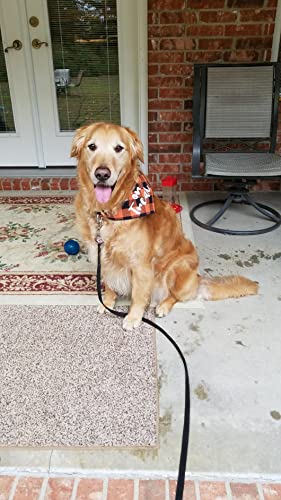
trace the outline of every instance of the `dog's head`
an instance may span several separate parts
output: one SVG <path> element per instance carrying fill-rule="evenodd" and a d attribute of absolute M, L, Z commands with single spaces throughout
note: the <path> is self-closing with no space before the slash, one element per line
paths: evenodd
<path fill-rule="evenodd" d="M 143 147 L 138 135 L 128 128 L 108 123 L 96 123 L 91 125 L 82 127 L 77 130 L 72 145 L 71 156 L 78 158 L 79 164 L 79 169 L 84 171 L 80 173 L 80 181 L 84 173 L 93 186 L 96 198 L 99 203 L 106 203 L 110 201 L 113 191 L 122 183 L 122 179 L 126 178 L 137 169 L 137 160 L 143 161 Z"/>

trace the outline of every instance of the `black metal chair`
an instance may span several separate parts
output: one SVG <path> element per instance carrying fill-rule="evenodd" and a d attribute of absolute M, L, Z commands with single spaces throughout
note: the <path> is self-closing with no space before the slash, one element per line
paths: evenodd
<path fill-rule="evenodd" d="M 260 234 L 275 230 L 281 223 L 281 216 L 274 208 L 255 202 L 249 194 L 249 186 L 263 178 L 269 179 L 281 177 L 281 156 L 275 154 L 278 117 L 281 63 L 254 63 L 252 64 L 195 64 L 194 71 L 193 120 L 193 143 L 192 174 L 193 178 L 223 179 L 223 182 L 230 183 L 226 199 L 201 203 L 192 209 L 190 215 L 193 222 L 205 229 L 225 234 L 243 235 Z M 214 226 L 232 204 L 250 205 L 266 220 L 271 222 L 266 228 L 246 230 L 225 229 Z M 202 221 L 199 213 L 202 207 L 219 205 L 223 205 L 206 221 Z"/>

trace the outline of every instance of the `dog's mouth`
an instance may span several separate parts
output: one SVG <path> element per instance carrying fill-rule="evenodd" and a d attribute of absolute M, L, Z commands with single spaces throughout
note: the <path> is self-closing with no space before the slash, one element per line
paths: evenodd
<path fill-rule="evenodd" d="M 95 194 L 98 201 L 98 202 L 103 203 L 107 203 L 110 199 L 112 195 L 113 189 L 114 191 L 115 184 L 111 186 L 106 185 L 101 183 L 99 183 L 94 186 L 95 188 Z"/>

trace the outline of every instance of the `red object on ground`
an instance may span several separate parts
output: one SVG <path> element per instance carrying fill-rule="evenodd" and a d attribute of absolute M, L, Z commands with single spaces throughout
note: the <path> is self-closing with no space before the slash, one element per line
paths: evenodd
<path fill-rule="evenodd" d="M 171 205 L 171 206 L 175 211 L 177 213 L 181 212 L 183 208 L 181 205 L 174 203 L 169 204 Z"/>

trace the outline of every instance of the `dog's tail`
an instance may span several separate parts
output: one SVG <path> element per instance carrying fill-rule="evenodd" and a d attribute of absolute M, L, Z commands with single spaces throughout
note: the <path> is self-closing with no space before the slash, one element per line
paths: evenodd
<path fill-rule="evenodd" d="M 256 295 L 258 292 L 258 282 L 248 279 L 242 276 L 211 277 L 200 277 L 198 294 L 198 298 L 202 298 L 206 300 L 219 300 L 229 298 L 235 298 L 250 295 Z"/>

